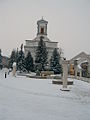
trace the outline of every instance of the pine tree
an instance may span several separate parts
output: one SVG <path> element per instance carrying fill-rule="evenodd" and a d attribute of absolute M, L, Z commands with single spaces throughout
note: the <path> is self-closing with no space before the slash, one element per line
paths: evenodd
<path fill-rule="evenodd" d="M 17 63 L 17 67 L 20 72 L 26 71 L 25 70 L 25 58 L 23 50 L 23 43 L 21 46 L 21 49 L 18 54 Z"/>
<path fill-rule="evenodd" d="M 12 68 L 13 64 L 13 62 L 16 62 L 16 51 L 14 49 L 11 53 L 11 55 L 9 59 L 9 68 Z"/>
<path fill-rule="evenodd" d="M 43 40 L 43 37 L 40 37 L 40 42 L 39 40 L 38 46 L 36 52 L 36 54 L 35 63 L 41 65 L 41 69 L 40 67 L 41 70 L 45 70 L 45 67 L 47 63 L 47 54 L 48 54 L 45 43 Z"/>
<path fill-rule="evenodd" d="M 17 47 L 16 56 L 16 61 L 17 71 L 18 69 L 18 62 L 19 52 Z"/>
<path fill-rule="evenodd" d="M 50 68 L 53 72 L 54 71 L 55 74 L 61 74 L 62 72 L 62 66 L 60 64 L 60 56 L 56 48 L 55 48 L 52 54 L 50 61 Z"/>
<path fill-rule="evenodd" d="M 2 63 L 2 59 L 1 48 L 0 51 L 0 68 L 1 70 L 3 66 Z"/>
<path fill-rule="evenodd" d="M 26 55 L 25 62 L 26 69 L 29 73 L 29 71 L 34 71 L 34 69 L 33 58 L 30 51 L 29 53 L 28 51 L 27 57 Z"/>

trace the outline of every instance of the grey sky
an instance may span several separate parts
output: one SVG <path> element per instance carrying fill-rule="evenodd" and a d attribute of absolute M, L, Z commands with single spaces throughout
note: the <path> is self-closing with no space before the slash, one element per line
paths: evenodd
<path fill-rule="evenodd" d="M 37 20 L 41 19 L 42 16 L 44 16 L 44 19 L 48 21 L 48 37 L 53 41 L 57 41 L 59 42 L 59 46 L 57 47 L 61 47 L 64 51 L 64 57 L 65 55 L 68 59 L 71 58 L 77 54 L 82 51 L 84 51 L 89 54 L 90 54 L 90 0 L 0 0 L 0 48 L 2 49 L 3 55 L 10 55 L 11 52 L 13 48 L 21 47 L 20 46 L 23 42 L 25 45 L 25 39 L 34 39 L 32 38 L 36 37 L 37 31 Z"/>

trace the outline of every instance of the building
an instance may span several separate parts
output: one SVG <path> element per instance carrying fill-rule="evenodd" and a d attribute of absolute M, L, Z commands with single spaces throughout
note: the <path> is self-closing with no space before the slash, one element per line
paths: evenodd
<path fill-rule="evenodd" d="M 90 75 L 90 55 L 89 55 L 84 52 L 82 52 L 80 53 L 71 59 L 69 62 L 70 67 L 69 72 L 71 75 L 75 73 L 75 64 L 77 67 L 77 75 L 79 76 L 81 72 L 81 76 L 84 77 L 89 77 Z M 71 68 L 71 66 L 72 66 L 72 67 Z"/>
<path fill-rule="evenodd" d="M 40 41 L 40 37 L 43 37 L 43 41 L 45 42 L 48 53 L 48 62 L 50 59 L 53 51 L 56 47 L 58 50 L 57 44 L 58 46 L 58 42 L 54 42 L 50 40 L 47 36 L 47 27 L 48 21 L 45 21 L 42 17 L 42 19 L 37 21 L 37 36 L 32 40 L 26 40 L 26 45 L 24 47 L 25 53 L 25 57 L 29 51 L 30 51 L 34 60 L 35 60 L 36 48 L 37 50 L 38 42 Z"/>
<path fill-rule="evenodd" d="M 2 63 L 3 67 L 7 67 L 8 69 L 9 59 L 9 58 L 5 56 L 2 56 Z"/>
<path fill-rule="evenodd" d="M 75 60 L 79 61 L 78 62 L 78 64 L 82 62 L 87 61 L 89 64 L 90 62 L 90 55 L 89 55 L 84 52 L 82 52 L 80 53 L 74 57 L 70 60 L 70 63 L 74 63 Z"/>

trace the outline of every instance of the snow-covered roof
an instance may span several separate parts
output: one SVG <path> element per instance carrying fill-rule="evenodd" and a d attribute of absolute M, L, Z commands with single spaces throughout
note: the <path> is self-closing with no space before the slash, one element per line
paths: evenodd
<path fill-rule="evenodd" d="M 75 60 L 80 60 L 82 58 L 80 57 Z"/>
<path fill-rule="evenodd" d="M 38 20 L 37 23 L 37 24 L 42 23 L 46 23 L 47 25 L 48 21 L 47 21 L 42 18 L 43 19 Z"/>
<path fill-rule="evenodd" d="M 84 59 L 82 58 L 90 59 L 89 55 L 84 52 L 82 52 L 80 53 L 71 59 L 70 61 Z"/>
<path fill-rule="evenodd" d="M 81 64 L 78 64 L 78 68 L 81 69 L 82 69 L 81 66 Z"/>
<path fill-rule="evenodd" d="M 88 62 L 89 61 L 85 60 L 81 62 L 77 65 L 79 69 L 82 69 L 81 64 L 84 63 Z"/>

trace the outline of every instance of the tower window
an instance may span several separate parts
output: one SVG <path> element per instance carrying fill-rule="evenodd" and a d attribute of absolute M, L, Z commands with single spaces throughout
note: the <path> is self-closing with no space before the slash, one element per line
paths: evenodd
<path fill-rule="evenodd" d="M 44 28 L 41 28 L 41 34 L 44 34 Z"/>

